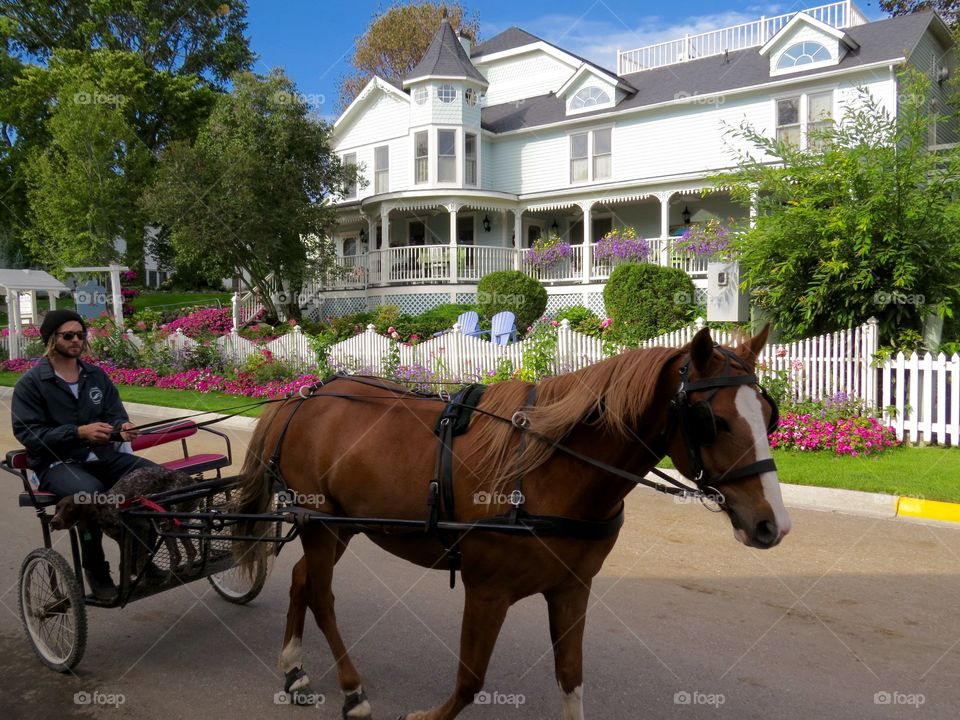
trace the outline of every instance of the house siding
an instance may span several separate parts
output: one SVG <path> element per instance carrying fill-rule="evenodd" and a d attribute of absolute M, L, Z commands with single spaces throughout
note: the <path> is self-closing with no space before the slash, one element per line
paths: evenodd
<path fill-rule="evenodd" d="M 938 112 L 942 112 L 949 107 L 948 83 L 937 83 L 937 73 L 940 66 L 945 65 L 950 69 L 951 77 L 956 70 L 956 64 L 953 59 L 953 51 L 948 51 L 931 34 L 925 34 L 910 57 L 909 64 L 918 69 L 926 75 L 932 83 L 933 100 Z M 960 134 L 960 122 L 954 118 L 948 121 L 937 123 L 931 134 L 931 141 L 935 143 L 956 143 Z"/>
<path fill-rule="evenodd" d="M 487 79 L 490 85 L 487 91 L 486 104 L 491 105 L 521 101 L 526 98 L 539 96 L 558 90 L 576 69 L 540 50 L 536 50 L 526 54 L 497 61 L 488 64 L 478 60 L 476 64 L 478 69 Z"/>

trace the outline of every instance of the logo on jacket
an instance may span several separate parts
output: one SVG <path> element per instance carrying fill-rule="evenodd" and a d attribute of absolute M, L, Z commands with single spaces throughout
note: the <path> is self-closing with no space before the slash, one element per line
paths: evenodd
<path fill-rule="evenodd" d="M 91 401 L 95 404 L 100 404 L 102 400 L 103 394 L 102 390 L 98 388 L 92 388 L 89 393 L 89 397 Z"/>

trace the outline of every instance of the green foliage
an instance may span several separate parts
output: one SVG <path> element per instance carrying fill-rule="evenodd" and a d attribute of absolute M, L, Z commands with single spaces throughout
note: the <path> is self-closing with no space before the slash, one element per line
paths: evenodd
<path fill-rule="evenodd" d="M 880 0 L 879 5 L 882 10 L 894 16 L 900 16 L 916 12 L 926 11 L 932 9 L 942 17 L 949 27 L 956 29 L 960 20 L 960 2 L 956 0 Z"/>
<path fill-rule="evenodd" d="M 392 324 L 402 339 L 406 340 L 415 334 L 419 340 L 429 339 L 436 333 L 451 329 L 461 313 L 474 309 L 471 305 L 459 304 L 441 304 L 417 316 L 401 315 Z M 378 331 L 385 332 L 386 328 L 381 329 L 378 324 Z"/>
<path fill-rule="evenodd" d="M 880 337 L 891 342 L 904 328 L 919 331 L 929 311 L 949 319 L 960 298 L 956 279 L 960 270 L 960 247 L 955 232 L 960 223 L 960 149 L 933 154 L 928 150 L 930 122 L 942 120 L 931 114 L 931 82 L 906 70 L 901 78 L 897 118 L 892 118 L 864 89 L 839 123 L 813 135 L 811 148 L 804 150 L 765 136 L 746 123 L 730 132 L 734 141 L 751 149 L 739 153 L 737 171 L 714 180 L 730 187 L 734 199 L 746 204 L 756 192 L 759 214 L 754 227 L 746 230 L 735 242 L 755 301 L 773 320 L 785 341 L 853 326 L 874 315 L 880 320 Z"/>
<path fill-rule="evenodd" d="M 556 330 L 551 323 L 541 320 L 536 320 L 532 330 L 525 339 L 527 344 L 523 351 L 522 362 L 522 367 L 519 373 L 519 379 L 535 383 L 553 374 L 558 339 Z"/>
<path fill-rule="evenodd" d="M 488 323 L 495 314 L 502 311 L 510 311 L 515 314 L 517 327 L 521 331 L 535 322 L 545 311 L 547 300 L 546 290 L 538 281 L 519 271 L 508 270 L 490 273 L 481 279 L 477 287 L 478 309 L 481 318 Z"/>
<path fill-rule="evenodd" d="M 308 116 L 307 107 L 292 82 L 277 69 L 267 76 L 245 73 L 234 76 L 232 92 L 219 97 L 209 119 L 192 145 L 186 141 L 172 142 L 162 153 L 156 181 L 145 194 L 144 205 L 150 216 L 165 227 L 177 256 L 210 275 L 230 276 L 245 271 L 255 287 L 265 287 L 269 273 L 287 280 L 291 298 L 296 296 L 307 276 L 329 267 L 334 252 L 330 238 L 336 222 L 336 211 L 328 200 L 331 194 L 343 191 L 356 175 L 354 167 L 344 167 L 331 149 L 331 127 Z M 270 316 L 277 317 L 279 299 L 265 291 L 262 296 Z M 300 306 L 294 301 L 284 308 L 293 317 L 299 318 Z"/>
<path fill-rule="evenodd" d="M 264 384 L 276 381 L 292 380 L 301 374 L 294 364 L 277 359 L 270 351 L 264 349 L 259 352 L 249 355 L 239 369 L 237 373 L 253 377 L 257 383 Z"/>
<path fill-rule="evenodd" d="M 379 305 L 374 308 L 374 323 L 379 329 L 381 326 L 386 327 L 394 325 L 397 320 L 401 315 L 401 311 L 398 305 L 392 304 Z"/>
<path fill-rule="evenodd" d="M 646 263 L 622 263 L 614 269 L 604 289 L 604 303 L 613 321 L 611 328 L 611 338 L 626 345 L 635 345 L 645 339 L 680 328 L 693 320 L 695 290 L 692 281 L 685 272 L 677 268 L 662 267 Z"/>
<path fill-rule="evenodd" d="M 565 319 L 569 321 L 570 328 L 585 335 L 592 337 L 601 337 L 603 334 L 603 329 L 601 325 L 601 319 L 594 313 L 586 307 L 579 305 L 575 305 L 563 309 L 554 315 L 554 319 L 559 322 Z"/>
<path fill-rule="evenodd" d="M 371 312 L 360 312 L 352 314 L 329 319 L 329 331 L 335 342 L 347 339 L 365 331 L 368 324 L 374 323 L 375 318 L 375 314 Z"/>
<path fill-rule="evenodd" d="M 437 2 L 430 0 L 417 2 L 397 3 L 377 12 L 370 26 L 363 36 L 355 38 L 353 58 L 349 61 L 355 71 L 341 79 L 338 98 L 341 111 L 349 105 L 373 76 L 399 80 L 405 76 L 421 61 L 446 11 L 453 31 L 463 31 L 478 39 L 479 19 L 476 13 L 468 19 L 466 10 L 457 2 Z"/>
<path fill-rule="evenodd" d="M 108 329 L 108 334 L 101 336 L 93 336 L 90 341 L 91 351 L 95 357 L 109 361 L 122 368 L 133 368 L 140 367 L 140 361 L 138 348 L 130 340 L 122 328 L 115 324 L 112 320 L 108 320 L 105 325 Z"/>

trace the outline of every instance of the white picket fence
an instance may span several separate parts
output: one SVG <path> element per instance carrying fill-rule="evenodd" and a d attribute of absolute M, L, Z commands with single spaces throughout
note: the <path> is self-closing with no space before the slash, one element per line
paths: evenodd
<path fill-rule="evenodd" d="M 894 427 L 898 437 L 906 441 L 956 446 L 960 445 L 960 354 L 948 358 L 942 352 L 935 357 L 929 353 L 905 355 L 901 352 L 882 365 L 882 403 L 885 421 Z"/>

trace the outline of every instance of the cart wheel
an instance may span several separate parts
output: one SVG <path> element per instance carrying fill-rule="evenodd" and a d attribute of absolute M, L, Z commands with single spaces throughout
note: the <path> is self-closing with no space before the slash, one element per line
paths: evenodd
<path fill-rule="evenodd" d="M 38 656 L 45 665 L 60 672 L 66 672 L 77 665 L 85 650 L 87 631 L 86 608 L 81 586 L 72 568 L 60 554 L 50 548 L 39 548 L 30 552 L 22 564 L 19 579 L 19 608 L 26 635 Z"/>
<path fill-rule="evenodd" d="M 209 575 L 208 580 L 218 594 L 229 602 L 237 604 L 246 604 L 258 596 L 265 584 L 268 573 L 268 559 L 261 555 L 257 560 L 251 575 L 249 575 L 236 566 L 220 573 Z"/>

